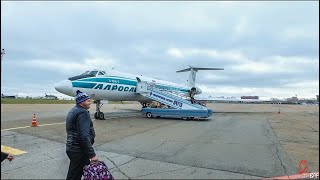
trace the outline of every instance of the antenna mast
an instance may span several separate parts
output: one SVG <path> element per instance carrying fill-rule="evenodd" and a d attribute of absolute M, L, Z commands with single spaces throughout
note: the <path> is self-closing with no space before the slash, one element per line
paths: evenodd
<path fill-rule="evenodd" d="M 5 53 L 4 49 L 1 49 L 1 74 L 2 72 L 2 63 L 3 57 Z"/>

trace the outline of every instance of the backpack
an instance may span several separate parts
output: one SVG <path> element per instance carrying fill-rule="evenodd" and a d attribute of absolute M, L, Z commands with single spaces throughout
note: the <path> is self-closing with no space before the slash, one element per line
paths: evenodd
<path fill-rule="evenodd" d="M 84 180 L 114 180 L 113 176 L 111 174 L 108 169 L 107 165 L 102 161 L 99 161 L 95 163 L 91 163 L 89 164 L 84 166 L 83 171 L 83 176 Z"/>

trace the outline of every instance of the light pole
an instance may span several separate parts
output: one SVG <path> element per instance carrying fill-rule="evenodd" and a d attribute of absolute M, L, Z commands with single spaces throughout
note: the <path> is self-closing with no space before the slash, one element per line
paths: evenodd
<path fill-rule="evenodd" d="M 1 49 L 1 83 L 2 81 L 2 63 L 3 57 L 5 53 L 4 49 Z M 2 95 L 2 92 L 1 93 Z"/>
<path fill-rule="evenodd" d="M 4 49 L 1 49 L 1 78 L 2 76 L 2 63 L 3 57 L 5 53 Z"/>
<path fill-rule="evenodd" d="M 1 52 L 1 75 L 2 73 L 2 63 L 3 57 L 5 53 L 4 49 L 2 49 Z"/>
<path fill-rule="evenodd" d="M 1 62 L 3 57 L 3 56 L 5 53 L 4 49 L 2 49 L 1 52 Z"/>

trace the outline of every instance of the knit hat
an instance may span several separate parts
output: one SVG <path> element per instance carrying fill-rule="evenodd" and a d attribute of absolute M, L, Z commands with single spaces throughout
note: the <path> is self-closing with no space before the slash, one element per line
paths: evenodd
<path fill-rule="evenodd" d="M 77 94 L 75 98 L 76 102 L 76 104 L 78 104 L 88 99 L 90 99 L 90 95 L 89 97 L 86 93 L 84 93 L 79 90 L 76 91 Z"/>

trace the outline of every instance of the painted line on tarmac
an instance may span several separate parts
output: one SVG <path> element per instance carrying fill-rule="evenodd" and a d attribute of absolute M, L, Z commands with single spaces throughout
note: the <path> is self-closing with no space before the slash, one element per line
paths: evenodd
<path fill-rule="evenodd" d="M 1 145 L 1 152 L 3 152 L 14 155 L 18 155 L 27 153 L 28 152 L 24 151 L 14 148 L 7 146 L 5 146 Z"/>
<path fill-rule="evenodd" d="M 32 126 L 21 126 L 23 127 L 19 127 L 4 129 L 2 129 L 1 132 L 4 131 L 6 131 L 18 129 L 31 128 L 36 128 Z M 56 123 L 46 124 L 36 125 L 40 127 L 43 126 L 47 126 L 61 124 L 65 124 L 65 122 L 61 122 L 63 123 Z"/>
<path fill-rule="evenodd" d="M 4 131 L 12 130 L 17 129 L 27 128 L 31 126 L 24 126 L 22 127 L 10 128 L 6 129 L 2 129 L 1 132 Z"/>

